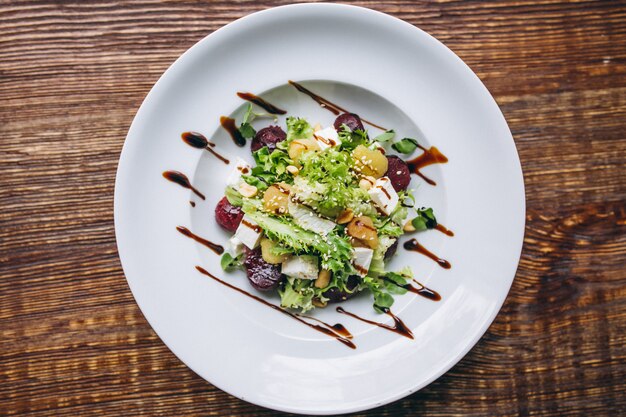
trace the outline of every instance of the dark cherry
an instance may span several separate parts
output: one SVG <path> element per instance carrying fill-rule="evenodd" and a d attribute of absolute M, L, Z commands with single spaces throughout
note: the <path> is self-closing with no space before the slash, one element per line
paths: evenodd
<path fill-rule="evenodd" d="M 335 303 L 344 301 L 350 298 L 356 294 L 356 292 L 349 292 L 341 290 L 337 287 L 333 287 L 323 293 L 324 297 L 328 298 L 330 303 Z M 360 276 L 352 275 L 348 277 L 346 286 L 348 290 L 353 291 L 358 285 L 361 279 Z"/>
<path fill-rule="evenodd" d="M 407 163 L 399 157 L 394 155 L 387 156 L 388 162 L 388 170 L 386 175 L 390 180 L 394 189 L 398 192 L 407 189 L 409 184 L 411 180 L 410 173 Z"/>
<path fill-rule="evenodd" d="M 398 246 L 398 239 L 396 239 L 392 245 L 387 249 L 384 256 L 384 260 L 387 261 L 393 257 L 397 250 Z"/>
<path fill-rule="evenodd" d="M 251 147 L 252 153 L 260 149 L 264 146 L 267 146 L 270 152 L 270 153 L 276 148 L 276 144 L 286 139 L 286 134 L 281 127 L 277 126 L 269 126 L 258 131 L 253 139 L 251 143 Z"/>
<path fill-rule="evenodd" d="M 244 265 L 246 269 L 248 279 L 254 288 L 260 291 L 267 291 L 276 288 L 282 279 L 281 269 L 280 265 L 271 264 L 263 260 L 260 247 L 253 250 L 246 250 L 245 254 Z"/>
<path fill-rule="evenodd" d="M 215 209 L 215 215 L 217 223 L 226 230 L 232 232 L 236 231 L 244 215 L 243 210 L 239 207 L 233 206 L 226 197 L 223 197 L 218 203 Z"/>
<path fill-rule="evenodd" d="M 341 131 L 343 123 L 346 125 L 353 131 L 357 129 L 361 130 L 365 130 L 362 122 L 360 118 L 357 114 L 351 113 L 343 113 L 338 116 L 334 122 L 334 126 L 337 131 Z"/>

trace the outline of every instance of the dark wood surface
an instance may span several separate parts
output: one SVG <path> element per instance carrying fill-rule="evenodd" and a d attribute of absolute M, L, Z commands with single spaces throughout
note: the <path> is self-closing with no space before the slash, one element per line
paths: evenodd
<path fill-rule="evenodd" d="M 239 17 L 284 2 L 228 1 L 203 2 L 1 1 L 0 16 L 0 415 L 68 416 L 89 415 L 273 415 L 277 413 L 237 400 L 205 382 L 182 364 L 155 335 L 135 304 L 123 275 L 116 250 L 112 208 L 116 165 L 126 132 L 139 105 L 157 78 L 182 52 L 209 33 Z M 524 169 L 528 209 L 525 244 L 517 276 L 505 305 L 486 335 L 458 365 L 430 386 L 405 399 L 360 415 L 626 415 L 626 2 L 614 1 L 417 2 L 383 0 L 353 2 L 399 17 L 435 35 L 471 66 L 498 101 L 513 133 Z"/>

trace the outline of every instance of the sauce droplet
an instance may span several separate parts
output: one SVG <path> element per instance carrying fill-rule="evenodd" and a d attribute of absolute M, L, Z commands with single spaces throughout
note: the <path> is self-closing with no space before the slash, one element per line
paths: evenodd
<path fill-rule="evenodd" d="M 181 134 L 182 140 L 189 145 L 195 148 L 200 149 L 204 149 L 208 151 L 226 164 L 231 162 L 215 151 L 212 147 L 216 147 L 214 143 L 209 141 L 205 136 L 197 132 L 185 132 Z"/>
<path fill-rule="evenodd" d="M 417 281 L 414 278 L 413 281 L 418 287 L 408 284 L 404 287 L 409 291 L 415 293 L 421 296 L 429 299 L 433 301 L 441 301 L 441 296 L 438 292 L 427 287 Z"/>
<path fill-rule="evenodd" d="M 288 112 L 279 108 L 260 97 L 248 92 L 238 92 L 237 95 L 241 98 L 248 101 L 253 103 L 261 107 L 266 111 L 271 114 L 285 114 Z"/>
<path fill-rule="evenodd" d="M 197 204 L 193 201 L 189 201 L 189 202 L 191 206 L 191 207 L 195 207 L 196 205 Z"/>
<path fill-rule="evenodd" d="M 353 335 L 340 323 L 337 323 L 333 325 L 326 323 L 321 320 L 314 317 L 309 316 L 300 314 L 295 314 L 299 317 L 306 318 L 317 322 L 330 329 L 336 333 L 340 335 L 349 339 L 353 339 Z"/>
<path fill-rule="evenodd" d="M 406 250 L 413 251 L 420 253 L 428 257 L 436 262 L 440 266 L 445 269 L 450 269 L 451 265 L 448 261 L 438 257 L 423 246 L 415 239 L 412 239 L 404 243 L 404 247 Z"/>
<path fill-rule="evenodd" d="M 418 144 L 418 148 L 424 151 L 422 154 L 413 159 L 406 162 L 408 166 L 410 171 L 416 174 L 426 181 L 429 185 L 436 185 L 436 182 L 422 174 L 419 170 L 427 166 L 438 163 L 448 163 L 448 158 L 443 154 L 434 146 L 428 149 Z"/>
<path fill-rule="evenodd" d="M 242 147 L 246 145 L 246 140 L 241 134 L 235 123 L 234 119 L 224 116 L 220 117 L 220 123 L 223 128 L 229 133 L 234 142 L 237 146 Z"/>
<path fill-rule="evenodd" d="M 448 236 L 452 237 L 454 236 L 454 232 L 448 229 L 444 226 L 443 225 L 438 223 L 435 229 Z"/>
<path fill-rule="evenodd" d="M 384 313 L 390 316 L 394 320 L 394 325 L 389 325 L 366 319 L 359 316 L 353 313 L 347 311 L 341 307 L 337 307 L 336 310 L 338 313 L 347 315 L 356 319 L 379 327 L 399 334 L 410 339 L 415 339 L 410 329 L 405 325 L 403 321 L 392 313 L 390 309 L 385 309 Z"/>
<path fill-rule="evenodd" d="M 307 95 L 315 101 L 322 107 L 337 115 L 341 113 L 350 113 L 349 111 L 330 101 L 314 93 L 295 81 L 289 80 L 289 83 L 299 91 Z M 384 127 L 373 123 L 361 117 L 362 121 L 372 126 L 382 130 L 387 131 Z"/>
<path fill-rule="evenodd" d="M 177 171 L 166 171 L 161 175 L 168 180 L 178 184 L 183 187 L 189 189 L 193 192 L 204 201 L 206 198 L 202 193 L 192 186 L 187 176 Z"/>
<path fill-rule="evenodd" d="M 216 244 L 201 237 L 193 233 L 188 229 L 182 226 L 177 226 L 176 229 L 182 234 L 192 239 L 210 249 L 217 254 L 220 255 L 224 253 L 224 248 L 220 245 Z"/>
<path fill-rule="evenodd" d="M 432 289 L 428 288 L 414 279 L 412 281 L 418 286 L 414 286 L 409 283 L 400 286 L 408 291 L 429 299 L 433 301 L 440 301 L 441 297 L 439 293 Z M 391 280 L 383 277 L 383 279 L 389 282 L 394 282 Z"/>
<path fill-rule="evenodd" d="M 199 272 L 228 287 L 269 307 L 286 315 L 311 328 L 317 331 L 325 334 L 333 338 L 347 346 L 353 349 L 356 349 L 356 345 L 352 341 L 345 337 L 338 334 L 334 331 L 322 326 L 309 323 L 292 313 L 284 309 L 250 293 L 227 282 L 222 280 L 214 275 L 210 273 L 200 266 L 196 266 L 196 268 Z"/>

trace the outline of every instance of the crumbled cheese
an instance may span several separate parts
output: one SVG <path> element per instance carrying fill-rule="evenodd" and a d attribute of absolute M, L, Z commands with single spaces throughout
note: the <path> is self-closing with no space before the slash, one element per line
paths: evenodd
<path fill-rule="evenodd" d="M 321 150 L 323 151 L 331 147 L 337 146 L 341 144 L 341 140 L 339 138 L 337 132 L 332 125 L 326 128 L 315 132 L 313 136 L 315 140 L 318 144 Z"/>
<path fill-rule="evenodd" d="M 377 179 L 372 188 L 367 191 L 371 199 L 378 208 L 386 215 L 390 215 L 396 207 L 399 201 L 399 198 L 388 177 L 382 177 Z"/>
<path fill-rule="evenodd" d="M 293 217 L 296 224 L 304 229 L 317 233 L 324 236 L 331 232 L 337 225 L 331 221 L 320 217 L 311 210 L 299 204 L 290 201 L 288 204 L 289 214 Z"/>
<path fill-rule="evenodd" d="M 243 244 L 236 236 L 232 236 L 229 240 L 229 248 L 228 252 L 234 257 L 238 256 L 239 255 L 243 252 Z"/>
<path fill-rule="evenodd" d="M 357 271 L 361 276 L 365 276 L 369 270 L 373 255 L 373 250 L 369 248 L 354 247 L 353 252 L 352 261 Z"/>
<path fill-rule="evenodd" d="M 254 249 L 259 243 L 260 239 L 262 235 L 262 230 L 258 224 L 251 219 L 248 215 L 244 215 L 238 228 L 235 233 L 234 237 L 250 249 Z"/>
<path fill-rule="evenodd" d="M 227 185 L 237 189 L 239 185 L 243 182 L 242 175 L 246 175 L 250 174 L 251 168 L 250 164 L 249 164 L 244 160 L 238 157 L 237 157 L 235 161 L 235 165 L 229 175 L 227 179 Z"/>
<path fill-rule="evenodd" d="M 318 257 L 311 255 L 300 255 L 298 256 L 290 256 L 282 263 L 281 272 L 290 277 L 313 280 L 317 279 L 319 270 L 318 269 Z"/>

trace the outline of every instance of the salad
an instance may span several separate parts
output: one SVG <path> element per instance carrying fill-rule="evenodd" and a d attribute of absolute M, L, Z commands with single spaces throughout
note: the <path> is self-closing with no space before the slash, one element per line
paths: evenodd
<path fill-rule="evenodd" d="M 393 295 L 405 293 L 412 274 L 408 267 L 397 271 L 388 271 L 387 264 L 396 252 L 399 237 L 406 233 L 436 227 L 436 220 L 431 209 L 417 208 L 412 191 L 408 189 L 411 180 L 409 168 L 401 157 L 389 154 L 392 150 L 402 154 L 410 154 L 417 148 L 417 141 L 408 137 L 394 142 L 395 133 L 391 129 L 371 139 L 358 115 L 350 113 L 340 114 L 331 127 L 313 126 L 305 118 L 289 117 L 286 122 L 286 131 L 274 125 L 255 131 L 249 123 L 254 115 L 249 107 L 240 128 L 241 135 L 251 139 L 251 148 L 254 165 L 238 158 L 226 184 L 225 195 L 215 207 L 216 223 L 234 234 L 229 241 L 230 249 L 222 256 L 221 265 L 225 271 L 244 269 L 253 288 L 262 291 L 277 291 L 281 299 L 281 306 L 303 312 L 332 303 L 343 301 L 362 291 L 369 291 L 373 297 L 374 310 L 385 312 L 394 302 Z"/>

